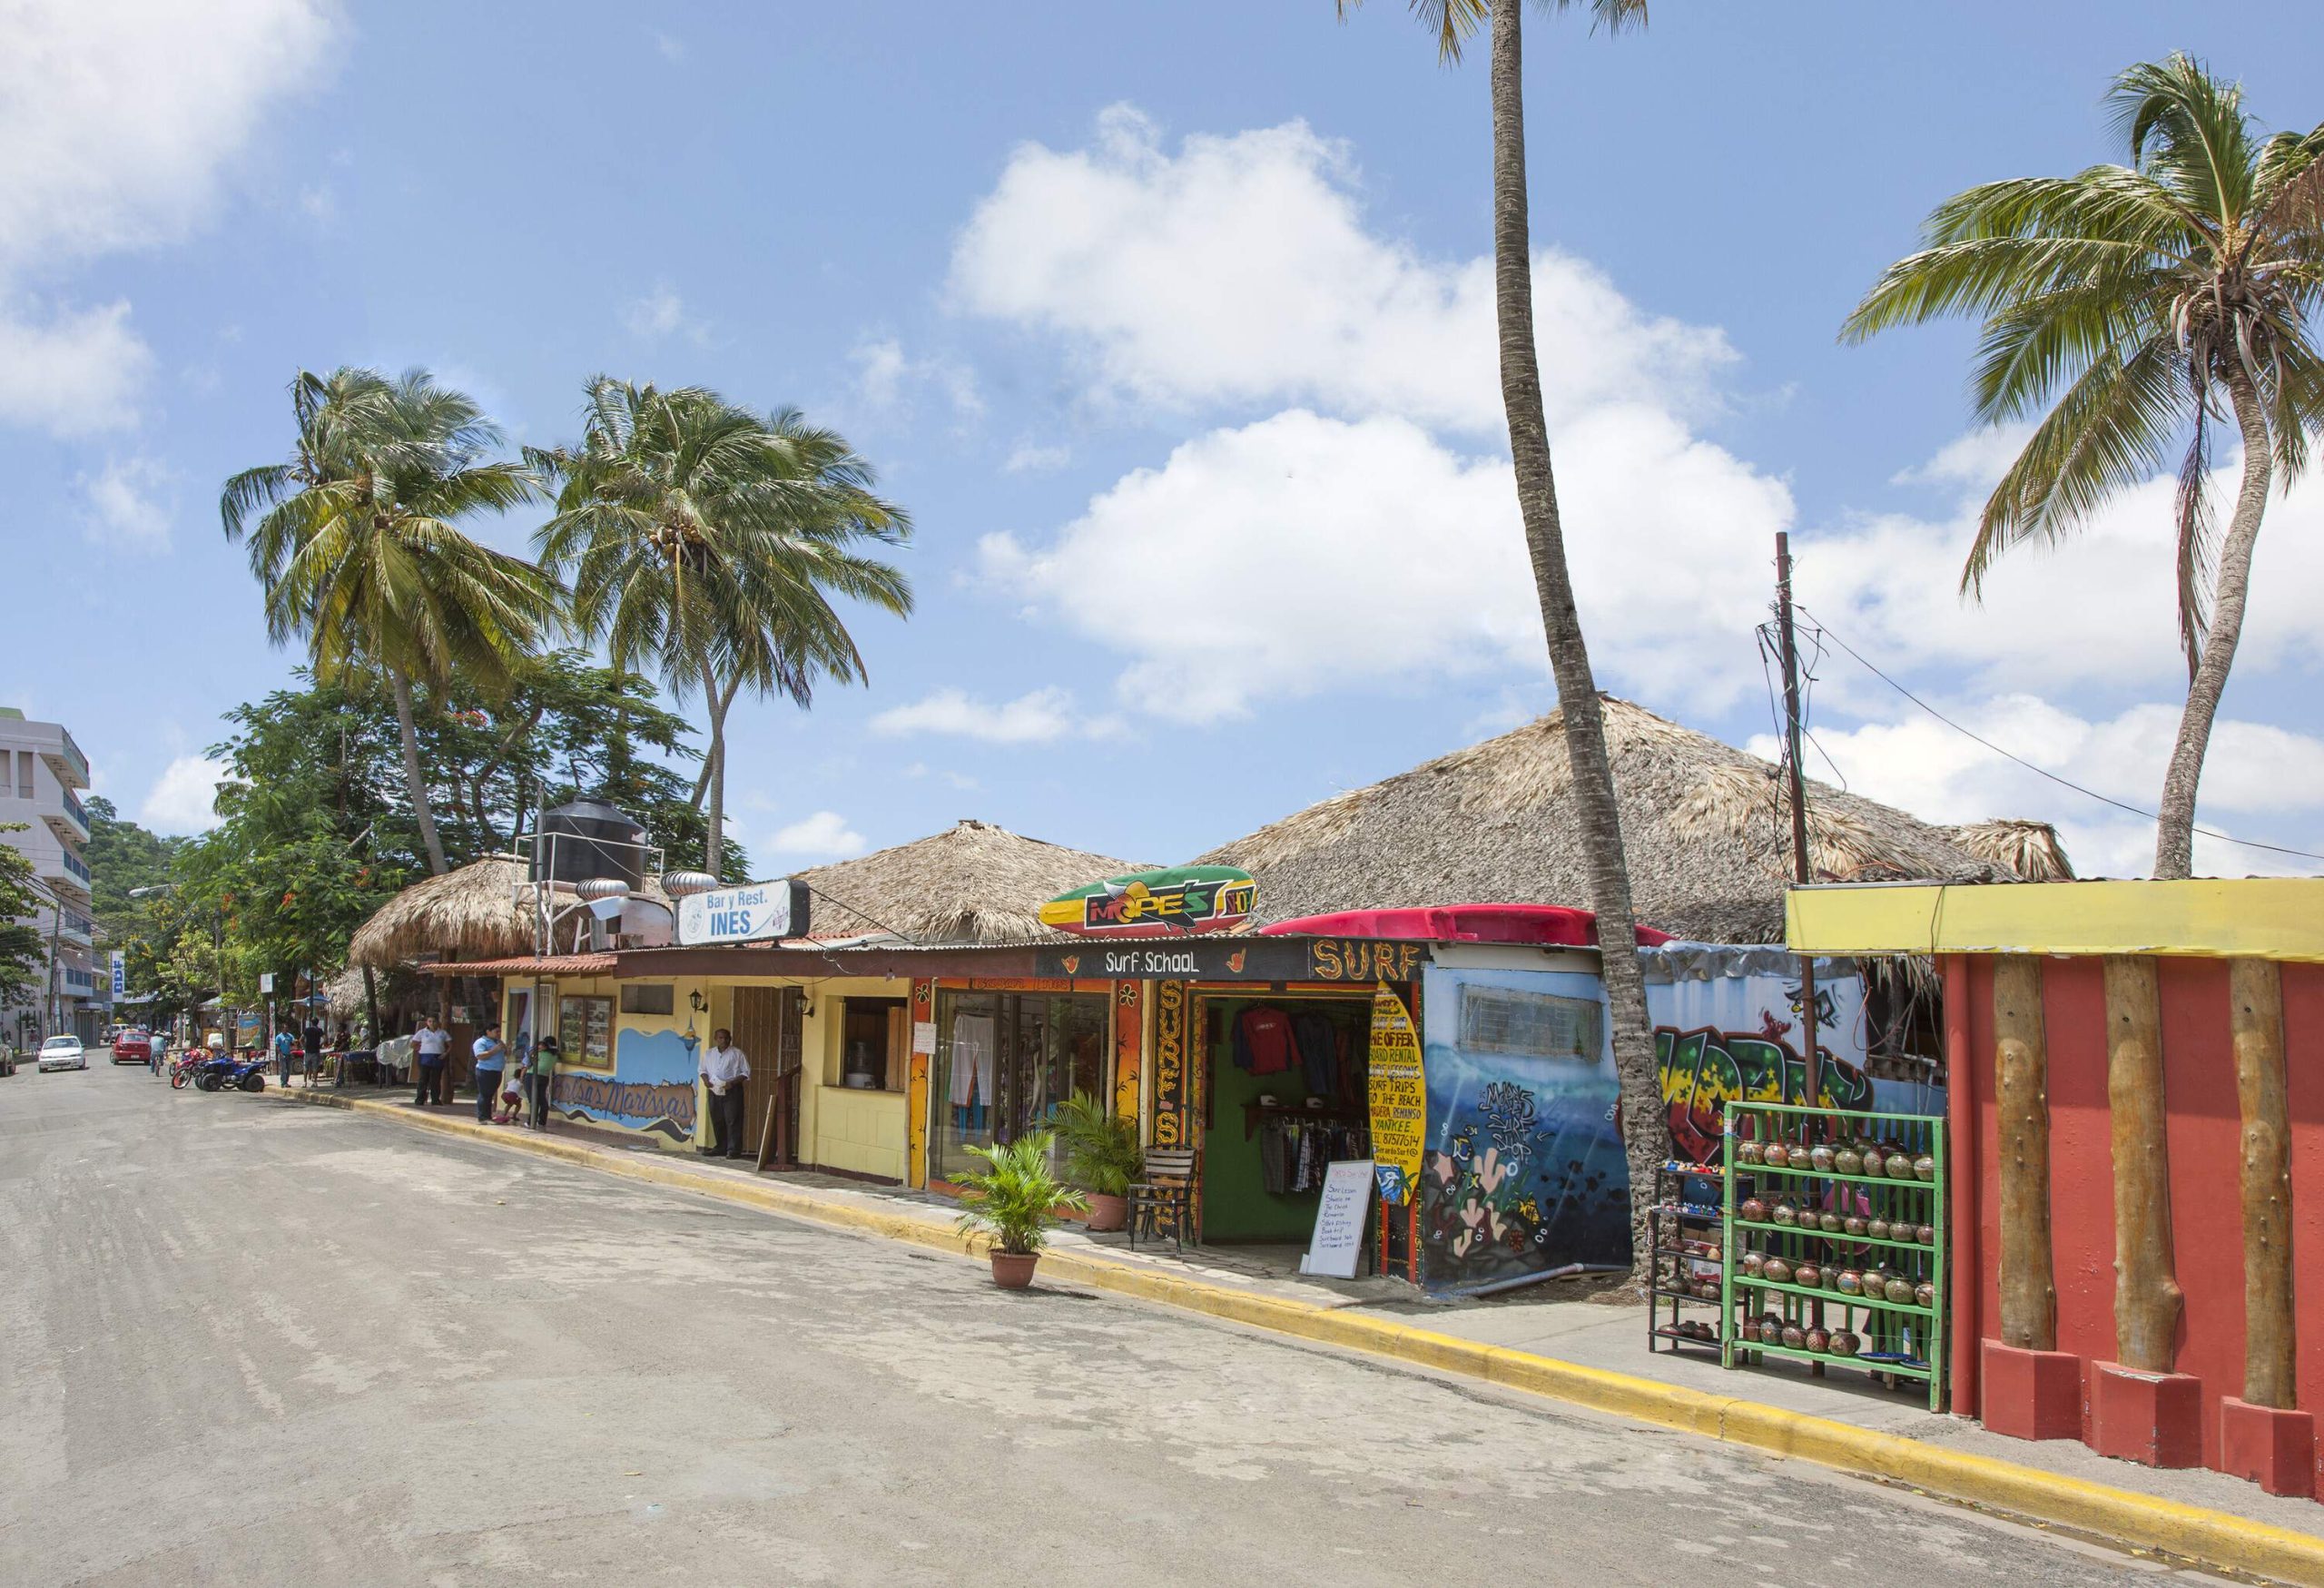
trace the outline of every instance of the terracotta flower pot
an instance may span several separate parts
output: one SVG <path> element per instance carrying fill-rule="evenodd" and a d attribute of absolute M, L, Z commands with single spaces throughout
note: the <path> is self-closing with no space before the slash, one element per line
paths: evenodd
<path fill-rule="evenodd" d="M 1039 1253 L 1008 1253 L 996 1248 L 989 1253 L 994 1283 L 1000 1288 L 1019 1289 L 1028 1287 L 1032 1280 L 1039 1259 Z"/>
<path fill-rule="evenodd" d="M 1128 1218 L 1127 1197 L 1091 1192 L 1087 1195 L 1088 1215 L 1086 1228 L 1092 1232 L 1110 1232 L 1126 1229 Z"/>

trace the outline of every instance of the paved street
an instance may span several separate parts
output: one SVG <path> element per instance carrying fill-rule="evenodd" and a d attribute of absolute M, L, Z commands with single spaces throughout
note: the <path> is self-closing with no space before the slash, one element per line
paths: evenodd
<path fill-rule="evenodd" d="M 25 1584 L 943 1583 L 1295 1584 L 1774 1583 L 1795 1588 L 1911 1582 L 2093 1584 L 2158 1573 L 2147 1565 L 1857 1482 L 1091 1295 L 995 1292 L 977 1267 L 301 1105 L 170 1091 L 141 1070 L 0 1080 L 0 1266 L 9 1277 L 9 1344 L 0 1362 L 0 1583 Z"/>

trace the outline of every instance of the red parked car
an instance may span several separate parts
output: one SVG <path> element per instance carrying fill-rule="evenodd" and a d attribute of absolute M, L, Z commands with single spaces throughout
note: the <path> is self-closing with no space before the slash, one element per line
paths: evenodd
<path fill-rule="evenodd" d="M 115 1036 L 113 1045 L 112 1055 L 113 1063 L 131 1062 L 143 1064 L 151 1062 L 153 1040 L 150 1032 L 133 1028 L 125 1028 Z"/>

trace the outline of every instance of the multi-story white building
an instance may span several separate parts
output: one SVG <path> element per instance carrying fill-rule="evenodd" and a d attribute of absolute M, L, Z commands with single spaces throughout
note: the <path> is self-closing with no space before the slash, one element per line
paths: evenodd
<path fill-rule="evenodd" d="M 82 852 L 91 830 L 77 792 L 90 786 L 89 762 L 60 724 L 29 721 L 15 708 L 0 706 L 0 824 L 24 824 L 25 830 L 0 833 L 0 838 L 31 860 L 37 889 L 45 898 L 35 918 L 50 965 L 46 989 L 25 1004 L 0 1013 L 7 1027 L 1 1039 L 34 1046 L 44 1035 L 68 1031 L 94 1043 L 110 1007 L 110 976 L 98 969 L 98 930 L 93 918 L 93 875 Z"/>

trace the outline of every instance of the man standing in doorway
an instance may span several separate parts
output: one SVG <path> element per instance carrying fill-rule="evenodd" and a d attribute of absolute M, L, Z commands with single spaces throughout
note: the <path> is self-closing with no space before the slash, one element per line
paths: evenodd
<path fill-rule="evenodd" d="M 423 1016 L 412 1038 L 412 1050 L 419 1076 L 414 1107 L 439 1105 L 445 1100 L 444 1076 L 450 1034 L 436 1025 L 432 1016 Z"/>
<path fill-rule="evenodd" d="M 745 1053 L 733 1045 L 731 1031 L 722 1028 L 714 1032 L 712 1045 L 704 1051 L 699 1070 L 708 1088 L 716 1139 L 715 1149 L 729 1160 L 743 1158 L 745 1083 L 751 1071 Z"/>
<path fill-rule="evenodd" d="M 497 1035 L 497 1024 L 487 1022 L 472 1045 L 477 1119 L 478 1123 L 489 1122 L 499 1090 L 506 1057 L 506 1049 Z"/>

